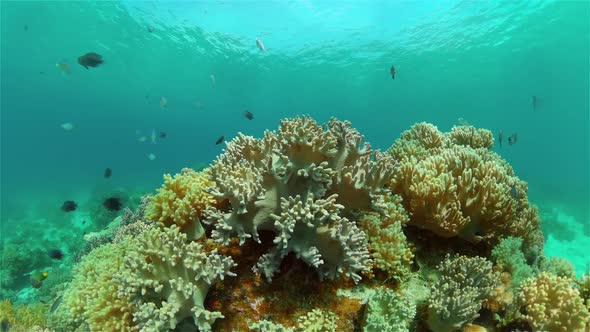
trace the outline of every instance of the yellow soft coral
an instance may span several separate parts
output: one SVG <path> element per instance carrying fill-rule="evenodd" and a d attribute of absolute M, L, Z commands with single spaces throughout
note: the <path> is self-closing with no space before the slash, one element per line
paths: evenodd
<path fill-rule="evenodd" d="M 386 272 L 389 278 L 398 280 L 402 280 L 410 274 L 410 267 L 414 256 L 407 241 L 405 236 L 402 231 L 402 226 L 406 224 L 409 220 L 406 212 L 401 203 L 401 197 L 387 195 L 384 204 L 384 216 L 374 212 L 364 213 L 359 219 L 359 225 L 363 231 L 367 234 L 369 241 L 369 248 L 375 267 Z"/>
<path fill-rule="evenodd" d="M 389 152 L 399 160 L 399 165 L 391 185 L 393 193 L 401 195 L 405 206 L 410 216 L 410 224 L 430 231 L 444 238 L 460 237 L 474 243 L 484 241 L 493 243 L 506 236 L 523 236 L 525 252 L 528 258 L 540 253 L 543 241 L 536 209 L 530 206 L 526 197 L 526 184 L 515 176 L 512 168 L 501 157 L 487 149 L 494 142 L 488 131 L 469 129 L 473 127 L 455 127 L 454 131 L 445 136 L 432 127 L 421 124 L 404 133 L 400 139 L 395 142 Z M 421 144 L 421 149 L 415 148 L 417 143 Z M 409 145 L 408 149 L 403 147 Z"/>
<path fill-rule="evenodd" d="M 54 314 L 54 327 L 58 330 L 73 330 L 81 324 L 87 324 L 90 331 L 133 331 L 137 330 L 132 321 L 132 313 L 135 305 L 127 299 L 117 296 L 118 284 L 112 277 L 121 267 L 125 253 L 129 248 L 125 241 L 116 245 L 106 244 L 94 250 L 84 258 L 80 264 L 75 267 L 74 278 L 63 296 L 62 302 Z"/>
<path fill-rule="evenodd" d="M 452 143 L 459 145 L 468 145 L 474 148 L 479 148 L 490 149 L 493 145 L 494 141 L 493 134 L 489 130 L 480 128 L 478 129 L 472 126 L 453 126 L 450 133 L 447 134 L 447 136 Z"/>
<path fill-rule="evenodd" d="M 48 308 L 45 304 L 38 303 L 26 305 L 21 304 L 17 305 L 13 305 L 9 300 L 2 300 L 0 303 L 0 321 L 2 324 L 2 331 L 4 331 L 6 325 L 6 331 L 26 332 L 45 331 Z"/>
<path fill-rule="evenodd" d="M 165 184 L 158 190 L 158 194 L 153 197 L 146 211 L 146 219 L 161 223 L 167 226 L 176 225 L 192 239 L 200 238 L 204 231 L 200 221 L 203 211 L 207 208 L 216 204 L 217 200 L 210 194 L 206 190 L 214 186 L 214 182 L 209 179 L 209 169 L 198 172 L 188 168 L 183 168 L 181 172 L 173 177 L 169 174 L 164 175 Z"/>
<path fill-rule="evenodd" d="M 571 285 L 571 279 L 557 276 L 544 272 L 534 278 L 528 279 L 521 285 L 518 298 L 521 312 L 523 313 L 522 319 L 527 322 L 536 331 L 561 332 L 581 332 L 590 327 L 590 314 L 585 306 L 578 290 Z"/>

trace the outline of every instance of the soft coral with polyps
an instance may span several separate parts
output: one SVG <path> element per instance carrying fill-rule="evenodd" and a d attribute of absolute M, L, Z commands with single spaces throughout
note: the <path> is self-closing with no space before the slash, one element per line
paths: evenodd
<path fill-rule="evenodd" d="M 227 208 L 212 207 L 207 211 L 208 221 L 213 227 L 212 238 L 219 243 L 227 244 L 230 238 L 237 236 L 241 243 L 250 238 L 260 243 L 259 230 L 273 231 L 276 246 L 260 258 L 254 269 L 270 280 L 280 264 L 283 257 L 292 253 L 317 269 L 321 277 L 332 279 L 342 274 L 356 281 L 360 280 L 360 272 L 368 269 L 370 262 L 366 236 L 351 219 L 354 211 L 371 211 L 377 201 L 376 196 L 387 192 L 385 186 L 391 179 L 395 164 L 391 157 L 372 150 L 369 144 L 363 142 L 363 137 L 346 122 L 331 119 L 327 126 L 322 127 L 308 116 L 282 120 L 277 132 L 266 131 L 262 140 L 240 134 L 227 144 L 225 152 L 217 158 L 211 167 L 211 174 L 215 185 L 210 192 L 221 201 L 227 202 Z"/>

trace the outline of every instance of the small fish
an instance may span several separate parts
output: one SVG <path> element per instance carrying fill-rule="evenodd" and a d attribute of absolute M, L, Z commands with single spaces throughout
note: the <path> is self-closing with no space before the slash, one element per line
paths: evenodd
<path fill-rule="evenodd" d="M 86 220 L 83 220 L 82 223 L 84 226 L 86 224 Z"/>
<path fill-rule="evenodd" d="M 152 129 L 151 133 L 150 138 L 151 143 L 154 144 L 156 143 L 156 136 L 155 129 Z"/>
<path fill-rule="evenodd" d="M 24 25 L 24 30 L 27 31 L 28 31 L 29 28 L 28 25 Z"/>
<path fill-rule="evenodd" d="M 498 139 L 500 148 L 502 147 L 503 135 L 502 130 L 499 130 L 498 135 Z"/>
<path fill-rule="evenodd" d="M 150 161 L 152 161 L 156 159 L 156 155 L 152 153 L 149 153 L 151 154 L 147 154 L 149 155 L 147 156 Z"/>
<path fill-rule="evenodd" d="M 62 301 L 63 296 L 59 295 L 54 301 L 51 307 L 50 308 L 50 313 L 53 313 L 60 305 Z"/>
<path fill-rule="evenodd" d="M 8 332 L 10 327 L 10 324 L 8 320 L 9 319 L 3 318 L 0 324 L 0 331 L 3 332 Z"/>
<path fill-rule="evenodd" d="M 140 136 L 138 139 L 139 142 L 145 142 L 147 140 L 146 136 Z"/>
<path fill-rule="evenodd" d="M 211 83 L 214 88 L 216 84 L 216 80 L 214 75 L 212 73 L 210 76 Z"/>
<path fill-rule="evenodd" d="M 168 101 L 166 97 L 161 97 L 160 102 L 159 104 L 161 109 L 165 109 L 167 107 L 168 103 Z"/>
<path fill-rule="evenodd" d="M 154 33 L 155 28 L 152 26 L 148 26 L 147 28 L 148 32 L 152 33 L 153 31 Z"/>
<path fill-rule="evenodd" d="M 392 79 L 396 79 L 395 78 L 396 71 L 394 65 L 392 65 L 390 69 L 390 72 Z"/>
<path fill-rule="evenodd" d="M 458 120 L 457 120 L 460 125 L 463 126 L 470 126 L 470 123 L 466 120 L 463 118 L 458 118 Z"/>
<path fill-rule="evenodd" d="M 60 260 L 63 258 L 63 252 L 59 249 L 49 249 L 47 252 L 47 254 L 50 258 Z"/>
<path fill-rule="evenodd" d="M 69 64 L 67 62 L 63 61 L 56 63 L 56 68 L 64 75 L 70 74 L 71 69 Z"/>
<path fill-rule="evenodd" d="M 257 38 L 256 39 L 256 44 L 259 49 L 262 53 L 265 53 L 266 51 L 264 46 L 261 40 Z"/>
<path fill-rule="evenodd" d="M 222 135 L 215 141 L 215 145 L 219 145 L 220 143 L 224 141 L 225 138 L 224 135 Z"/>
<path fill-rule="evenodd" d="M 45 72 L 44 71 L 40 71 L 39 74 L 41 75 L 45 75 Z"/>
<path fill-rule="evenodd" d="M 159 138 L 163 139 L 167 137 L 167 133 L 165 132 L 160 132 L 159 134 Z"/>
<path fill-rule="evenodd" d="M 103 205 L 104 208 L 110 211 L 118 211 L 122 208 L 122 204 L 120 198 L 116 197 L 110 197 L 105 200 L 102 205 Z"/>
<path fill-rule="evenodd" d="M 515 185 L 512 185 L 510 189 L 510 194 L 512 198 L 516 200 L 518 197 L 518 195 Z"/>
<path fill-rule="evenodd" d="M 511 145 L 516 144 L 517 140 L 517 135 L 518 134 L 514 133 L 509 137 L 508 136 L 508 141 L 509 145 Z"/>
<path fill-rule="evenodd" d="M 43 281 L 47 278 L 48 274 L 48 272 L 40 272 L 42 273 L 37 272 L 36 273 L 32 273 L 30 277 L 30 282 L 33 288 L 40 288 L 42 285 Z"/>
<path fill-rule="evenodd" d="M 98 54 L 93 52 L 90 52 L 78 57 L 78 63 L 87 69 L 90 69 L 87 67 L 92 67 L 94 68 L 99 66 L 104 63 L 102 56 Z"/>
<path fill-rule="evenodd" d="M 536 111 L 537 97 L 533 95 L 532 98 L 532 105 L 533 111 Z"/>
<path fill-rule="evenodd" d="M 246 110 L 246 111 L 243 112 L 243 115 L 249 120 L 253 120 L 254 116 L 253 113 L 250 112 Z"/>
<path fill-rule="evenodd" d="M 70 212 L 76 210 L 78 204 L 71 200 L 67 200 L 69 201 L 65 201 L 62 206 L 61 209 L 66 212 Z"/>
<path fill-rule="evenodd" d="M 104 177 L 106 178 L 110 178 L 112 174 L 112 170 L 110 168 L 106 168 L 104 173 Z"/>
<path fill-rule="evenodd" d="M 60 126 L 66 131 L 71 131 L 74 127 L 74 125 L 72 123 L 68 122 L 64 123 Z"/>

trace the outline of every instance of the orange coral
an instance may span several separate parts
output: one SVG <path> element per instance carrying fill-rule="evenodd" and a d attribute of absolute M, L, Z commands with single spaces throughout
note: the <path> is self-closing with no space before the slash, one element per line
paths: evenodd
<path fill-rule="evenodd" d="M 183 168 L 181 172 L 173 177 L 169 174 L 164 175 L 165 184 L 158 190 L 158 194 L 153 197 L 146 211 L 146 219 L 161 223 L 168 227 L 172 225 L 177 225 L 183 233 L 186 233 L 190 239 L 196 239 L 202 234 L 203 230 L 200 221 L 202 214 L 205 209 L 218 203 L 218 201 L 210 194 L 206 190 L 216 184 L 209 179 L 209 169 L 198 172 L 188 168 Z"/>

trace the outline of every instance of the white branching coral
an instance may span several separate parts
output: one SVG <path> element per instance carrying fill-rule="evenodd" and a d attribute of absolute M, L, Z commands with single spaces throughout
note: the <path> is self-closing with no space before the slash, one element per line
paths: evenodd
<path fill-rule="evenodd" d="M 206 222 L 212 226 L 212 239 L 218 243 L 226 244 L 235 236 L 242 245 L 248 238 L 260 243 L 259 230 L 273 231 L 277 246 L 261 258 L 255 269 L 270 279 L 285 254 L 292 252 L 309 264 L 317 268 L 321 277 L 334 278 L 343 275 L 359 281 L 358 272 L 367 268 L 368 261 L 366 237 L 350 219 L 355 211 L 373 211 L 376 207 L 376 196 L 389 191 L 386 187 L 391 180 L 396 164 L 391 156 L 373 151 L 369 144 L 363 142 L 364 138 L 345 121 L 331 119 L 327 126 L 321 126 L 308 116 L 282 120 L 277 132 L 266 131 L 262 140 L 240 134 L 227 144 L 225 152 L 217 158 L 211 167 L 211 179 L 215 184 L 209 192 L 222 203 L 217 207 L 211 207 L 206 213 Z M 310 239 L 304 239 L 300 234 L 307 234 Z M 298 214 L 303 212 L 312 214 L 303 216 Z"/>
<path fill-rule="evenodd" d="M 224 316 L 219 312 L 205 310 L 203 303 L 211 285 L 218 280 L 223 280 L 226 275 L 234 276 L 230 269 L 236 265 L 231 258 L 212 252 L 206 255 L 202 250 L 201 245 L 195 242 L 187 243 L 187 235 L 180 232 L 177 225 L 167 228 L 154 227 L 131 239 L 121 268 L 114 277 L 119 282 L 118 293 L 120 298 L 137 299 L 137 308 L 132 318 L 142 331 L 151 331 L 172 330 L 182 321 L 187 318 L 192 318 L 199 331 L 210 331 L 212 322 Z"/>

